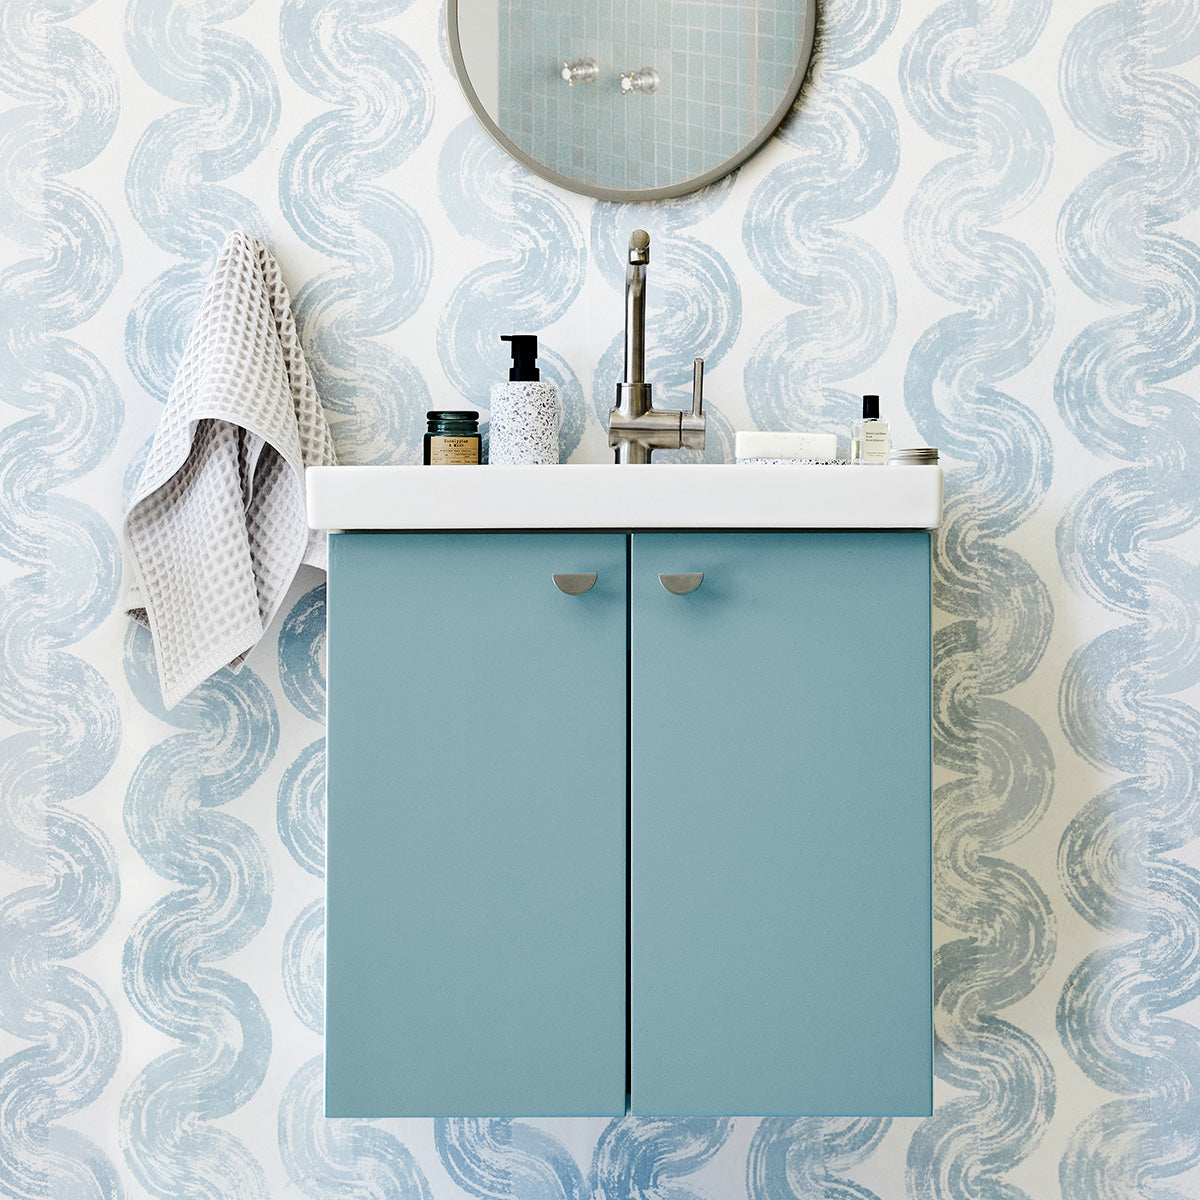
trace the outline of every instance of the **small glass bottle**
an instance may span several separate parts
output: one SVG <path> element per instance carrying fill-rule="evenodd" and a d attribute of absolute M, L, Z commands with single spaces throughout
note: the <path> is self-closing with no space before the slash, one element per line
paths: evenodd
<path fill-rule="evenodd" d="M 478 411 L 428 411 L 427 416 L 428 430 L 424 437 L 424 465 L 479 465 L 481 460 L 481 436 L 478 429 Z"/>
<path fill-rule="evenodd" d="M 862 417 L 851 422 L 850 441 L 850 462 L 862 465 L 886 465 L 889 460 L 889 425 L 879 419 L 879 395 L 863 395 Z"/>

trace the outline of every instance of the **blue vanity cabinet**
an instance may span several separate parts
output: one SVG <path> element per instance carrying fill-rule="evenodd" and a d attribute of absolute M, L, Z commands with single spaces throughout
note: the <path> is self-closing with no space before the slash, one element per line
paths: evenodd
<path fill-rule="evenodd" d="M 627 1075 L 636 1114 L 927 1114 L 931 1106 L 929 535 L 924 532 L 338 533 L 330 539 L 326 1091 L 328 1115 L 617 1115 L 625 1110 Z M 550 579 L 554 572 L 596 573 L 591 591 L 565 596 Z M 674 573 L 703 574 L 695 591 L 675 595 L 659 579 Z"/>
<path fill-rule="evenodd" d="M 928 1114 L 932 1090 L 930 853 L 930 605 L 927 532 L 637 533 L 631 556 L 631 1108 L 644 1113 L 837 1114 Z M 661 587 L 659 573 L 702 572 L 701 586 L 677 596 Z"/>
<path fill-rule="evenodd" d="M 625 1108 L 626 634 L 626 538 L 620 534 L 472 534 L 370 533 L 331 536 L 328 593 L 326 1111 L 329 1116 L 618 1114 Z M 552 573 L 595 572 L 598 582 L 585 595 L 566 595 L 552 583 Z"/>

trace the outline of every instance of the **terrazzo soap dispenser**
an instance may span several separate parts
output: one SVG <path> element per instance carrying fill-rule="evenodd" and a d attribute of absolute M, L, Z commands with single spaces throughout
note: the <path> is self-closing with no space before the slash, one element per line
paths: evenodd
<path fill-rule="evenodd" d="M 559 460 L 559 407 L 557 390 L 553 383 L 540 381 L 540 372 L 537 366 L 537 337 L 533 335 L 502 335 L 501 340 L 511 343 L 512 364 L 508 382 L 493 384 L 490 391 L 489 465 L 557 464 Z"/>

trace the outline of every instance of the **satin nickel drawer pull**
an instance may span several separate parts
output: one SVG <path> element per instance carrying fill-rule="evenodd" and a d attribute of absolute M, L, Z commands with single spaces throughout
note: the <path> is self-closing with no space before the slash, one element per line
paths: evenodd
<path fill-rule="evenodd" d="M 553 573 L 552 577 L 554 584 L 564 593 L 568 595 L 581 595 L 590 590 L 596 582 L 598 576 L 594 573 L 582 573 L 578 574 L 560 573 Z"/>
<path fill-rule="evenodd" d="M 666 590 L 676 595 L 683 595 L 694 591 L 700 586 L 703 579 L 703 573 L 682 573 L 678 574 L 659 574 L 659 581 Z"/>

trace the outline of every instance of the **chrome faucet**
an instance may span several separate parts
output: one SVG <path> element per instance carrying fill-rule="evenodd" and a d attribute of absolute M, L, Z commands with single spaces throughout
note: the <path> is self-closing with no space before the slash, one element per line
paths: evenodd
<path fill-rule="evenodd" d="M 617 401 L 609 416 L 609 445 L 615 449 L 616 464 L 649 464 L 654 449 L 704 448 L 706 420 L 702 410 L 703 358 L 694 360 L 692 412 L 655 409 L 652 404 L 651 385 L 645 381 L 645 291 L 650 239 L 647 232 L 639 229 L 631 234 L 626 268 L 624 380 L 617 385 Z"/>

